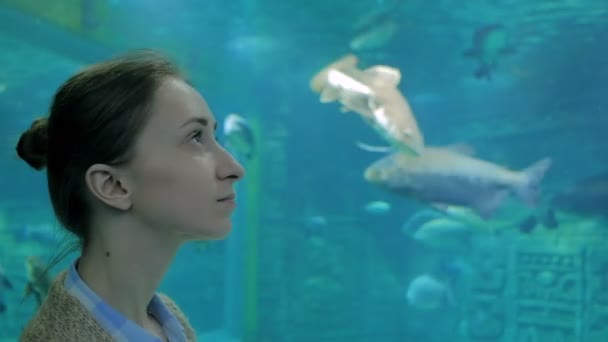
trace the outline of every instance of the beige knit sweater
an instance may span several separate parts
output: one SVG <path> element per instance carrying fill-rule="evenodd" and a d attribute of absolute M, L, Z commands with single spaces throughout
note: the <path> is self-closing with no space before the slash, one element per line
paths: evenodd
<path fill-rule="evenodd" d="M 28 323 L 22 333 L 19 341 L 26 342 L 113 342 L 112 338 L 97 322 L 93 315 L 74 297 L 67 292 L 63 284 L 68 271 L 63 271 L 54 280 L 47 297 L 33 318 Z M 160 294 L 161 299 L 182 325 L 188 342 L 197 340 L 193 329 L 175 302 L 165 295 Z"/>

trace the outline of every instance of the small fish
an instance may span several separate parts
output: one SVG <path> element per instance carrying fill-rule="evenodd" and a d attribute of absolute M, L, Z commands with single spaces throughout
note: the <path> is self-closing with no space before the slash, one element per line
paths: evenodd
<path fill-rule="evenodd" d="M 327 103 L 337 101 L 342 104 L 342 112 L 354 111 L 384 139 L 392 146 L 398 150 L 410 155 L 420 155 L 424 147 L 424 139 L 409 103 L 397 87 L 401 79 L 401 74 L 399 70 L 388 66 L 378 65 L 362 70 L 357 68 L 358 58 L 352 54 L 347 54 L 315 74 L 310 83 L 311 89 L 315 92 L 320 94 L 320 103 Z"/>
<path fill-rule="evenodd" d="M 464 56 L 475 58 L 479 62 L 479 66 L 473 75 L 477 78 L 484 78 L 491 81 L 491 72 L 497 65 L 497 60 L 500 55 L 510 54 L 516 51 L 509 41 L 509 34 L 503 24 L 491 24 L 476 29 L 473 35 L 472 42 L 472 47 L 464 52 Z"/>
<path fill-rule="evenodd" d="M 364 206 L 364 210 L 368 213 L 378 215 L 382 215 L 388 213 L 391 209 L 391 204 L 383 201 L 373 201 L 368 203 Z"/>
<path fill-rule="evenodd" d="M 471 242 L 470 239 L 472 236 L 472 228 L 463 223 L 447 217 L 442 217 L 433 219 L 424 223 L 414 231 L 409 233 L 413 239 L 429 247 L 441 249 L 457 249 L 469 246 Z M 403 232 L 407 234 L 409 232 Z"/>
<path fill-rule="evenodd" d="M 393 20 L 389 20 L 369 28 L 355 36 L 350 42 L 350 46 L 351 50 L 355 51 L 372 50 L 384 47 L 394 36 L 399 26 Z"/>
<path fill-rule="evenodd" d="M 545 158 L 520 171 L 514 171 L 467 154 L 452 148 L 431 147 L 427 146 L 421 156 L 413 157 L 400 153 L 392 153 L 371 164 L 364 172 L 364 179 L 370 183 L 375 184 L 385 189 L 432 205 L 443 206 L 451 205 L 468 207 L 474 210 L 482 218 L 489 219 L 501 205 L 511 191 L 516 193 L 523 202 L 532 208 L 536 205 L 540 191 L 540 183 L 552 163 L 550 158 Z"/>
<path fill-rule="evenodd" d="M 386 1 L 382 0 L 378 5 L 363 13 L 363 15 L 354 21 L 352 27 L 356 32 L 363 32 L 380 25 L 385 22 L 394 20 L 403 21 L 399 14 L 402 13 L 403 0 Z"/>
<path fill-rule="evenodd" d="M 248 160 L 250 160 L 254 157 L 255 147 L 255 140 L 253 131 L 247 120 L 238 114 L 230 113 L 225 119 L 223 123 L 223 135 L 226 142 L 226 146 L 235 153 L 244 157 Z"/>
<path fill-rule="evenodd" d="M 419 309 L 428 310 L 438 309 L 439 308 L 448 305 L 454 305 L 455 301 L 450 287 L 429 274 L 424 274 L 418 276 L 411 281 L 406 292 L 406 297 L 408 304 Z"/>

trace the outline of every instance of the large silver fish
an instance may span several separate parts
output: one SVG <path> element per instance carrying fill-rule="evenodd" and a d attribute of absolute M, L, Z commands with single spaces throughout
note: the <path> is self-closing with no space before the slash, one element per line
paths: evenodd
<path fill-rule="evenodd" d="M 323 69 L 311 79 L 311 89 L 320 94 L 320 102 L 325 103 L 337 101 L 341 103 L 343 112 L 352 111 L 356 112 L 386 140 L 392 146 L 405 153 L 412 155 L 420 155 L 424 147 L 424 139 L 408 101 L 401 93 L 397 87 L 401 79 L 400 71 L 392 67 L 377 65 L 364 70 L 358 69 L 356 65 L 358 61 L 356 56 L 348 54 Z"/>
<path fill-rule="evenodd" d="M 436 205 L 452 205 L 465 206 L 471 208 L 482 218 L 490 218 L 510 192 L 517 194 L 527 205 L 532 206 L 536 204 L 540 190 L 540 184 L 551 163 L 551 158 L 545 158 L 535 163 L 522 171 L 514 171 L 492 163 L 472 157 L 454 145 L 454 148 L 425 147 L 424 153 L 418 157 L 413 157 L 400 153 L 392 153 L 371 164 L 364 172 L 364 178 L 369 182 L 390 190 L 424 202 Z"/>

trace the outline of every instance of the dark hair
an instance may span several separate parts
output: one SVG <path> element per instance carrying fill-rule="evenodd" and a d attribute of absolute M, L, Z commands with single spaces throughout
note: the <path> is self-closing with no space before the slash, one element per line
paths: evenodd
<path fill-rule="evenodd" d="M 182 77 L 177 67 L 161 54 L 151 50 L 138 50 L 87 67 L 71 77 L 59 88 L 54 97 L 48 117 L 35 120 L 29 129 L 21 135 L 16 147 L 18 155 L 34 168 L 40 170 L 46 167 L 49 193 L 55 214 L 62 225 L 79 238 L 82 247 L 86 248 L 89 235 L 88 228 L 92 214 L 87 195 L 84 175 L 90 166 L 97 163 L 116 165 L 129 161 L 131 157 L 134 143 L 149 117 L 149 110 L 155 93 L 163 80 L 169 77 Z"/>

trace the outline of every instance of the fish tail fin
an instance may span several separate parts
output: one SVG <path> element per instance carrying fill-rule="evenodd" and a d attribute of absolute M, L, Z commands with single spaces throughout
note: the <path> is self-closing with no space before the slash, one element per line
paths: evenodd
<path fill-rule="evenodd" d="M 540 185 L 545 175 L 552 163 L 552 159 L 547 157 L 536 162 L 522 171 L 524 175 L 524 181 L 516 188 L 516 192 L 525 204 L 531 207 L 533 207 L 537 205 L 540 192 Z"/>

